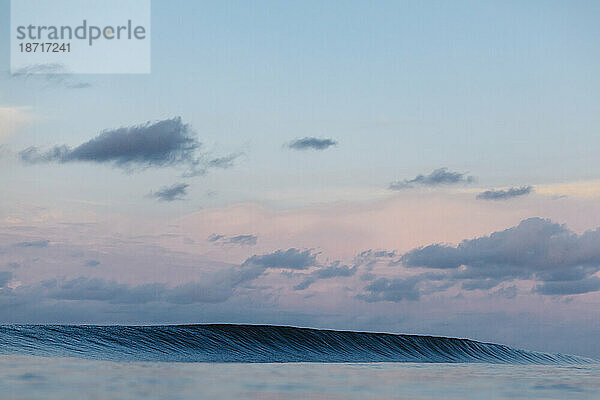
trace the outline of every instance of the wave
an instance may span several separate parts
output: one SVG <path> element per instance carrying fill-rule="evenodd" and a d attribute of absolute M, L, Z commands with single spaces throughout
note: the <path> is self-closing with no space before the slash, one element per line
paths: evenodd
<path fill-rule="evenodd" d="M 543 353 L 515 349 L 502 345 L 477 342 L 472 340 L 440 337 L 311 329 L 282 326 L 258 325 L 202 324 L 198 325 L 137 326 L 47 325 L 16 325 L 0 326 L 0 353 L 57 357 L 73 357 L 119 361 L 213 362 L 248 362 L 255 363 L 278 362 L 362 362 L 481 363 L 525 364 L 572 364 L 589 363 L 593 360 L 575 356 Z"/>

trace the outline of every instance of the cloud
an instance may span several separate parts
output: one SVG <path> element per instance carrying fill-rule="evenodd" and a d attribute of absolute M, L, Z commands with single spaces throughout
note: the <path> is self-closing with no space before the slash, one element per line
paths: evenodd
<path fill-rule="evenodd" d="M 158 300 L 163 296 L 165 289 L 164 284 L 148 284 L 137 286 L 131 286 L 113 281 L 107 281 L 97 278 L 92 278 L 80 277 L 69 280 L 60 280 L 56 279 L 42 282 L 42 285 L 46 292 L 46 297 L 61 300 L 86 300 L 105 301 L 114 304 L 140 304 Z"/>
<path fill-rule="evenodd" d="M 504 190 L 488 190 L 481 193 L 477 195 L 477 199 L 486 200 L 505 200 L 529 194 L 533 191 L 533 186 L 522 186 L 520 187 L 514 187 Z"/>
<path fill-rule="evenodd" d="M 511 285 L 511 286 L 500 288 L 492 294 L 509 299 L 512 299 L 516 297 L 518 292 L 516 285 Z"/>
<path fill-rule="evenodd" d="M 208 167 L 215 168 L 225 169 L 229 168 L 233 166 L 236 159 L 243 155 L 243 153 L 234 153 L 229 155 L 215 158 L 211 159 L 208 163 Z"/>
<path fill-rule="evenodd" d="M 21 152 L 21 157 L 24 161 L 32 163 L 41 162 L 58 162 L 62 163 L 77 162 L 112 163 L 121 167 L 135 166 L 146 167 L 158 167 L 162 166 L 184 164 L 192 166 L 197 162 L 195 152 L 201 145 L 190 130 L 189 125 L 182 123 L 181 118 L 178 117 L 157 122 L 105 131 L 98 136 L 74 148 L 70 148 L 66 146 L 57 146 L 44 153 L 39 153 L 37 149 L 32 147 Z"/>
<path fill-rule="evenodd" d="M 29 241 L 16 243 L 14 246 L 17 247 L 30 247 L 43 248 L 48 246 L 50 242 L 49 240 L 39 240 L 35 241 Z"/>
<path fill-rule="evenodd" d="M 225 235 L 223 235 L 211 234 L 208 238 L 207 240 L 210 242 L 217 242 L 227 238 Z"/>
<path fill-rule="evenodd" d="M 595 292 L 600 290 L 600 278 L 593 276 L 578 280 L 568 281 L 548 281 L 536 286 L 534 290 L 537 293 L 545 295 L 567 295 L 582 294 L 590 292 Z"/>
<path fill-rule="evenodd" d="M 332 139 L 327 139 L 329 138 L 322 139 L 314 137 L 306 137 L 299 139 L 297 139 L 288 144 L 288 148 L 295 150 L 324 150 L 330 147 L 338 145 L 338 143 Z"/>
<path fill-rule="evenodd" d="M 60 163 L 85 162 L 111 165 L 128 170 L 164 167 L 177 167 L 184 170 L 184 176 L 188 177 L 205 174 L 210 168 L 227 168 L 233 165 L 233 160 L 239 155 L 234 155 L 213 159 L 208 159 L 208 154 L 199 152 L 202 145 L 188 124 L 183 123 L 180 117 L 176 117 L 152 123 L 148 122 L 144 124 L 104 131 L 94 138 L 74 148 L 66 146 L 56 146 L 42 153 L 37 147 L 30 147 L 20 152 L 20 158 L 27 163 L 44 163 L 55 162 Z"/>
<path fill-rule="evenodd" d="M 259 256 L 255 255 L 247 259 L 244 263 L 244 265 L 250 264 L 266 268 L 301 270 L 307 269 L 317 264 L 316 258 L 316 254 L 312 254 L 311 250 L 300 250 L 293 248 L 291 248 L 285 251 L 279 250 L 272 253 Z"/>
<path fill-rule="evenodd" d="M 474 182 L 475 178 L 472 176 L 467 176 L 466 173 L 452 172 L 445 168 L 439 168 L 427 175 L 423 175 L 421 174 L 410 180 L 397 181 L 393 182 L 389 185 L 389 189 L 394 190 L 401 190 L 415 187 L 416 186 L 424 186 L 433 187 L 443 185 L 468 184 Z"/>
<path fill-rule="evenodd" d="M 162 283 L 153 283 L 133 286 L 97 278 L 80 277 L 75 279 L 65 280 L 56 279 L 42 282 L 41 287 L 35 290 L 41 290 L 46 298 L 60 300 L 99 301 L 114 304 L 144 304 L 152 302 L 162 302 L 174 304 L 215 303 L 224 302 L 230 298 L 233 293 L 232 286 L 218 285 L 211 281 L 203 282 L 188 282 L 171 288 Z"/>
<path fill-rule="evenodd" d="M 11 271 L 0 271 L 0 288 L 2 288 L 4 287 L 12 280 L 13 274 Z"/>
<path fill-rule="evenodd" d="M 166 300 L 171 303 L 180 304 L 205 303 L 219 303 L 228 300 L 233 294 L 231 287 L 225 286 L 218 286 L 211 284 L 195 282 L 185 283 L 170 290 L 166 293 Z"/>
<path fill-rule="evenodd" d="M 319 280 L 325 279 L 329 279 L 339 277 L 349 277 L 354 275 L 358 269 L 358 265 L 351 267 L 345 265 L 341 265 L 338 261 L 328 266 L 319 268 L 311 273 L 300 283 L 294 287 L 294 290 L 302 290 L 306 289 Z"/>
<path fill-rule="evenodd" d="M 399 302 L 405 300 L 415 301 L 420 299 L 420 294 L 417 285 L 421 279 L 418 277 L 410 277 L 405 279 L 399 278 L 392 279 L 384 278 L 380 278 L 372 282 L 367 286 L 364 289 L 366 293 L 358 295 L 357 297 L 367 302 L 375 302 L 384 301 Z"/>
<path fill-rule="evenodd" d="M 88 267 L 94 267 L 100 265 L 100 262 L 96 260 L 89 260 L 85 261 L 84 265 Z"/>
<path fill-rule="evenodd" d="M 225 245 L 253 246 L 256 245 L 258 238 L 256 235 L 247 234 L 232 236 L 230 236 L 213 234 L 208 237 L 208 241 L 218 244 Z"/>
<path fill-rule="evenodd" d="M 316 256 L 308 250 L 287 249 L 250 257 L 244 263 L 204 273 L 199 279 L 174 286 L 159 282 L 136 285 L 131 285 L 101 278 L 81 277 L 67 279 L 65 278 L 46 280 L 32 286 L 20 286 L 14 289 L 9 289 L 10 293 L 0 291 L 0 295 L 10 295 L 18 301 L 38 301 L 51 300 L 103 302 L 107 304 L 145 304 L 154 302 L 166 304 L 184 305 L 202 303 L 219 303 L 226 302 L 236 294 L 243 293 L 248 290 L 255 290 L 249 284 L 266 273 L 270 269 L 302 269 L 306 266 L 316 264 Z M 0 284 L 4 285 L 12 279 L 12 272 L 0 273 Z M 95 266 L 100 264 L 95 260 L 87 260 L 84 265 Z"/>
<path fill-rule="evenodd" d="M 164 187 L 159 190 L 155 192 L 152 192 L 147 196 L 158 199 L 160 201 L 165 201 L 170 202 L 178 200 L 183 200 L 187 193 L 187 189 L 189 185 L 184 183 L 180 183 L 169 186 Z"/>
<path fill-rule="evenodd" d="M 11 74 L 13 78 L 29 80 L 44 80 L 47 84 L 52 85 L 61 86 L 70 89 L 80 89 L 92 87 L 90 83 L 81 81 L 74 79 L 72 74 L 69 73 L 64 64 L 58 63 L 45 63 L 41 64 L 32 64 L 18 69 Z"/>
<path fill-rule="evenodd" d="M 435 244 L 415 249 L 401 256 L 400 261 L 405 267 L 417 267 L 444 270 L 442 278 L 450 281 L 461 282 L 464 290 L 489 289 L 497 286 L 501 283 L 516 280 L 534 280 L 542 283 L 535 289 L 536 293 L 561 295 L 586 293 L 599 290 L 598 281 L 593 275 L 600 271 L 600 228 L 579 235 L 569 230 L 564 226 L 543 218 L 530 218 L 523 221 L 517 226 L 479 238 L 464 240 L 457 246 Z"/>
<path fill-rule="evenodd" d="M 207 274 L 200 282 L 188 282 L 171 288 L 162 283 L 154 283 L 134 286 L 96 278 L 81 277 L 69 280 L 61 279 L 55 279 L 42 282 L 39 288 L 34 288 L 36 292 L 41 292 L 44 297 L 59 300 L 86 300 L 107 302 L 113 304 L 142 304 L 155 301 L 165 302 L 174 304 L 217 303 L 223 302 L 232 297 L 237 289 L 258 278 L 269 269 L 304 269 L 316 264 L 316 256 L 308 250 L 302 251 L 293 248 L 285 251 L 281 250 L 259 256 L 255 255 L 247 259 L 243 264 L 230 267 L 212 274 Z M 5 275 L 8 282 L 12 277 L 12 273 Z M 3 277 L 0 273 L 0 284 Z"/>

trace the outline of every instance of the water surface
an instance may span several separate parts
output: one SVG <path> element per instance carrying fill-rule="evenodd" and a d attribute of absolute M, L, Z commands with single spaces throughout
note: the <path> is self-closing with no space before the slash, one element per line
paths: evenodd
<path fill-rule="evenodd" d="M 433 399 L 575 399 L 598 399 L 600 392 L 600 366 L 591 364 L 583 366 L 539 365 L 519 365 L 472 363 L 436 364 L 428 363 L 222 363 L 121 362 L 28 356 L 1 356 L 0 361 L 0 398 L 9 400 L 32 399 L 62 400 L 67 399 L 177 399 L 181 400 L 212 399 L 381 399 L 395 398 L 416 400 Z"/>

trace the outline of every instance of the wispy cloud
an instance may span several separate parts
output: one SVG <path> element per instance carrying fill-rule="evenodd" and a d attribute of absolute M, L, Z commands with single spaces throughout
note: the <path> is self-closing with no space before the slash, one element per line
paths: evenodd
<path fill-rule="evenodd" d="M 69 72 L 63 64 L 57 63 L 46 63 L 42 64 L 32 64 L 21 68 L 15 71 L 11 74 L 13 78 L 17 79 L 34 80 L 42 80 L 49 85 L 61 86 L 70 89 L 82 89 L 91 87 L 90 83 L 81 81 L 76 79 Z"/>
<path fill-rule="evenodd" d="M 49 240 L 35 240 L 37 241 L 32 241 L 20 242 L 15 244 L 16 247 L 30 247 L 43 248 L 48 246 L 50 242 Z"/>
<path fill-rule="evenodd" d="M 159 190 L 155 192 L 150 192 L 148 196 L 154 198 L 158 199 L 159 201 L 163 201 L 170 202 L 178 200 L 183 200 L 187 193 L 187 189 L 189 185 L 184 183 L 172 184 L 174 185 L 164 187 Z"/>
<path fill-rule="evenodd" d="M 335 146 L 338 144 L 335 140 L 327 138 L 305 137 L 306 138 L 297 139 L 288 144 L 288 148 L 295 150 L 324 150 L 330 147 Z"/>
<path fill-rule="evenodd" d="M 251 246 L 256 245 L 258 238 L 256 235 L 246 234 L 232 236 L 213 234 L 208 237 L 208 241 L 216 244 L 227 245 Z"/>
<path fill-rule="evenodd" d="M 535 189 L 531 186 L 523 186 L 519 187 L 513 187 L 508 189 L 502 190 L 488 190 L 481 193 L 477 195 L 477 199 L 486 200 L 507 200 L 513 198 L 530 194 Z"/>
<path fill-rule="evenodd" d="M 393 182 L 389 185 L 389 189 L 394 190 L 400 190 L 412 188 L 416 186 L 421 186 L 432 187 L 446 185 L 466 184 L 474 182 L 475 178 L 464 173 L 450 171 L 446 168 L 439 168 L 426 175 L 421 174 L 412 179 L 408 179 L 400 181 Z"/>
<path fill-rule="evenodd" d="M 221 157 L 214 158 L 208 161 L 208 167 L 213 168 L 227 169 L 228 168 L 233 167 L 236 160 L 244 154 L 242 153 L 234 153 L 229 155 Z"/>
<path fill-rule="evenodd" d="M 329 266 L 321 267 L 311 273 L 300 283 L 294 287 L 294 290 L 302 290 L 306 289 L 319 280 L 336 278 L 341 277 L 349 277 L 354 275 L 358 269 L 358 265 L 354 265 L 352 268 L 346 265 L 342 265 L 338 262 L 335 262 Z"/>

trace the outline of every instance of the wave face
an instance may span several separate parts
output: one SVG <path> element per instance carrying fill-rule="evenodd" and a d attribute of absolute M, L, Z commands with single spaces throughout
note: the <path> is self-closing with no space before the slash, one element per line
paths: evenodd
<path fill-rule="evenodd" d="M 517 364 L 570 364 L 589 363 L 593 360 L 568 355 L 550 354 L 518 350 L 502 345 L 482 343 L 470 340 L 439 337 L 323 330 L 267 325 L 244 325 L 213 324 L 209 325 L 137 326 L 116 326 L 20 325 L 0 326 L 0 353 L 57 357 L 73 357 L 119 361 L 213 362 L 251 362 L 255 363 L 276 362 L 391 362 L 456 363 L 475 362 Z"/>

